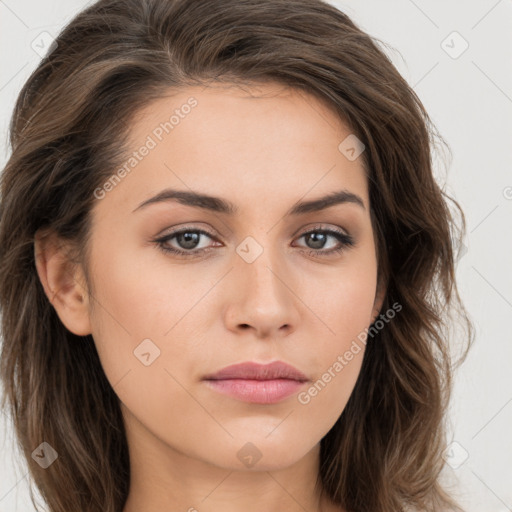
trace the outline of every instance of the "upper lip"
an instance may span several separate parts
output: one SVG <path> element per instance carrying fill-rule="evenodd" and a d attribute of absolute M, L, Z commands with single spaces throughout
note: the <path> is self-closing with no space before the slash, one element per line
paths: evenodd
<path fill-rule="evenodd" d="M 263 380 L 282 379 L 296 380 L 302 382 L 309 380 L 306 376 L 296 368 L 288 364 L 281 361 L 276 361 L 266 364 L 261 364 L 254 362 L 245 362 L 228 366 L 213 374 L 208 375 L 203 379 L 208 380 L 241 379 Z"/>

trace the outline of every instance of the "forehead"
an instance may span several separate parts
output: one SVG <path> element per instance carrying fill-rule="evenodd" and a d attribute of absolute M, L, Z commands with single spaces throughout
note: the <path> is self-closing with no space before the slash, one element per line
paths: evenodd
<path fill-rule="evenodd" d="M 193 87 L 182 89 L 170 90 L 167 95 L 152 102 L 137 113 L 132 122 L 131 137 L 133 142 L 139 141 L 150 132 L 158 139 L 180 138 L 180 135 L 194 135 L 199 142 L 205 142 L 205 138 L 217 142 L 228 137 L 241 143 L 242 147 L 249 145 L 252 139 L 270 144 L 272 134 L 279 130 L 280 137 L 272 141 L 276 144 L 285 143 L 291 138 L 303 142 L 312 141 L 307 147 L 314 147 L 313 141 L 318 145 L 320 138 L 330 135 L 339 138 L 347 131 L 347 127 L 326 101 L 303 91 L 274 83 L 265 83 L 256 85 L 215 84 L 204 87 Z M 249 139 L 242 138 L 251 135 Z"/>
<path fill-rule="evenodd" d="M 287 206 L 306 194 L 315 196 L 343 188 L 355 190 L 367 202 L 366 178 L 361 157 L 351 162 L 338 147 L 352 133 L 328 104 L 309 94 L 277 84 L 262 84 L 243 87 L 225 84 L 205 87 L 193 87 L 175 90 L 149 104 L 133 117 L 129 140 L 129 147 L 124 164 L 126 172 L 114 190 L 108 194 L 110 201 L 119 200 L 132 211 L 145 197 L 167 187 L 195 190 L 221 196 L 229 196 L 232 202 L 254 202 L 254 197 L 273 199 Z"/>

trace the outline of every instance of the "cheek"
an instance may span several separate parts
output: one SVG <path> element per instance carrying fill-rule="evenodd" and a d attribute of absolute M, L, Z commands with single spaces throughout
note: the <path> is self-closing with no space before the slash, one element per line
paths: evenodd
<path fill-rule="evenodd" d="M 136 257 L 128 259 L 129 250 L 110 252 L 104 247 L 110 258 L 96 258 L 100 262 L 93 271 L 97 294 L 93 319 L 93 336 L 104 372 L 120 401 L 141 422 L 149 418 L 151 426 L 162 425 L 169 429 L 171 437 L 179 443 L 184 441 L 181 436 L 187 432 L 186 420 L 197 416 L 200 420 L 200 409 L 185 390 L 187 380 L 194 372 L 194 347 L 181 331 L 188 325 L 186 313 L 204 293 L 203 286 L 196 284 L 188 278 L 187 282 L 181 282 L 179 268 L 175 270 L 176 279 L 172 279 L 172 288 L 161 278 L 165 275 L 165 269 L 160 269 Z M 180 410 L 183 414 L 175 415 Z"/>
<path fill-rule="evenodd" d="M 122 339 L 129 339 L 131 344 L 146 338 L 155 339 L 167 339 L 169 333 L 187 313 L 198 303 L 208 290 L 214 286 L 216 276 L 208 275 L 208 279 L 193 279 L 198 276 L 179 264 L 172 265 L 156 248 L 147 247 L 142 250 L 127 245 L 123 249 L 122 240 L 103 246 L 100 252 L 105 255 L 102 259 L 99 249 L 95 255 L 96 261 L 101 262 L 94 268 L 94 278 L 96 285 L 96 297 L 97 307 L 93 322 L 101 332 L 107 331 L 119 333 Z M 109 339 L 115 343 L 116 337 Z"/>
<path fill-rule="evenodd" d="M 303 293 L 311 307 L 324 327 L 325 336 L 322 338 L 326 344 L 337 348 L 343 348 L 343 345 L 368 327 L 372 320 L 377 281 L 375 258 L 368 252 L 364 254 L 360 253 L 352 255 L 347 261 L 335 274 L 326 277 L 322 276 L 317 278 L 315 287 L 304 288 Z"/>
<path fill-rule="evenodd" d="M 137 253 L 133 247 L 123 246 L 122 240 L 111 241 L 110 244 L 97 241 L 94 246 L 92 258 L 97 263 L 94 267 L 93 277 L 95 285 L 94 310 L 92 317 L 93 336 L 105 374 L 122 402 L 137 410 L 138 414 L 149 413 L 149 403 L 170 403 L 179 404 L 182 399 L 184 409 L 191 400 L 178 384 L 196 373 L 193 362 L 197 360 L 197 343 L 199 331 L 209 329 L 202 326 L 201 306 L 207 307 L 208 300 L 200 300 L 215 284 L 215 276 L 208 275 L 208 279 L 196 280 L 191 272 L 185 272 L 181 265 L 170 266 L 157 250 L 146 249 Z"/>
<path fill-rule="evenodd" d="M 367 331 L 372 320 L 376 289 L 376 262 L 368 251 L 368 256 L 362 255 L 356 262 L 353 260 L 340 270 L 337 281 L 318 280 L 319 286 L 314 293 L 308 292 L 306 302 L 314 305 L 313 309 L 318 319 L 310 335 L 315 341 L 315 350 L 311 355 L 318 370 L 315 382 L 311 388 L 304 393 L 303 400 L 299 396 L 299 402 L 311 409 L 321 409 L 325 412 L 340 414 L 349 398 L 360 372 L 366 346 Z"/>

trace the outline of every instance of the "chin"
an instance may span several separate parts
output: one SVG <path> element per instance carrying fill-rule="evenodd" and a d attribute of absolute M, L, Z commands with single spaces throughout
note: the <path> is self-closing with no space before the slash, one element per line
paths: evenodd
<path fill-rule="evenodd" d="M 239 471 L 277 471 L 292 466 L 309 453 L 316 445 L 302 444 L 297 440 L 289 436 L 286 442 L 281 439 L 270 440 L 269 437 L 260 436 L 256 438 L 245 437 L 243 439 L 233 439 L 228 443 L 221 446 L 216 446 L 221 449 L 220 453 L 211 453 L 209 458 L 211 463 L 217 466 L 228 470 Z"/>

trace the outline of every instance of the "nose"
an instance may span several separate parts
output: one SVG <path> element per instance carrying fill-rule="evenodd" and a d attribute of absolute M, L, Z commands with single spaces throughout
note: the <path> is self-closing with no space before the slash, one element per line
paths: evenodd
<path fill-rule="evenodd" d="M 285 271 L 285 265 L 278 261 L 278 254 L 265 247 L 263 251 L 251 264 L 236 254 L 235 266 L 230 276 L 234 292 L 230 294 L 230 301 L 225 311 L 225 322 L 228 329 L 240 333 L 244 331 L 252 331 L 256 337 L 273 339 L 286 336 L 296 329 L 300 318 L 298 307 L 300 301 L 294 290 L 294 280 L 290 272 Z"/>

